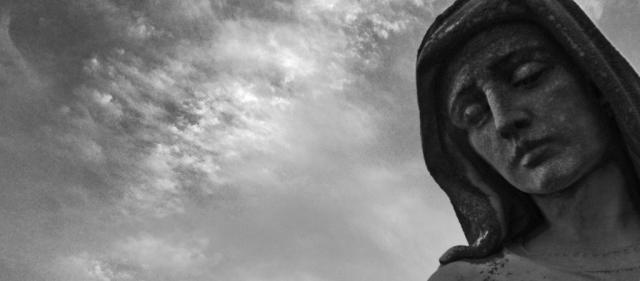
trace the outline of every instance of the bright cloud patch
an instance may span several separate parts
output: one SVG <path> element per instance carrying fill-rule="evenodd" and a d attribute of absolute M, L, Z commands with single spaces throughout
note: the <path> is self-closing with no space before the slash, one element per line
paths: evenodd
<path fill-rule="evenodd" d="M 604 3 L 602 1 L 598 0 L 578 0 L 576 1 L 589 16 L 590 18 L 594 20 L 598 20 L 602 17 L 603 11 L 603 7 Z"/>

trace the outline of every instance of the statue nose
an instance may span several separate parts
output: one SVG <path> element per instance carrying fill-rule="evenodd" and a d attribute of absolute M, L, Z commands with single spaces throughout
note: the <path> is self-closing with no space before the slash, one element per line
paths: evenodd
<path fill-rule="evenodd" d="M 494 121 L 496 131 L 499 136 L 506 139 L 511 139 L 517 136 L 518 133 L 530 127 L 532 123 L 531 115 L 529 113 L 529 101 L 516 94 L 507 86 L 491 81 L 484 83 L 483 87 Z"/>
<path fill-rule="evenodd" d="M 497 132 L 499 136 L 506 139 L 510 139 L 516 137 L 518 133 L 530 127 L 531 125 L 531 120 L 529 116 L 526 112 L 522 111 L 513 111 L 508 113 L 500 114 L 494 114 L 494 120 Z"/>

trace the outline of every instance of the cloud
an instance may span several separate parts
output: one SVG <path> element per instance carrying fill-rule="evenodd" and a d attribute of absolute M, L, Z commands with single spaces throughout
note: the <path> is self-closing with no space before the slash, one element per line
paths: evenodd
<path fill-rule="evenodd" d="M 415 50 L 427 26 L 451 1 L 386 0 L 382 1 L 328 0 L 226 1 L 210 0 L 176 1 L 63 0 L 54 2 L 30 0 L 14 2 L 10 10 L 3 6 L 0 33 L 0 83 L 4 100 L 0 104 L 0 156 L 3 164 L 0 170 L 0 233 L 0 280 L 112 280 L 424 280 L 437 266 L 437 257 L 447 248 L 464 240 L 448 201 L 428 175 L 421 158 L 413 73 Z M 579 2 L 635 63 L 639 60 L 632 40 L 627 40 L 636 6 L 628 0 L 615 4 L 593 1 Z"/>
<path fill-rule="evenodd" d="M 603 14 L 603 8 L 604 4 L 602 1 L 598 0 L 576 0 L 576 1 L 581 7 L 589 16 L 589 17 L 595 21 L 600 20 Z"/>
<path fill-rule="evenodd" d="M 372 2 L 349 0 L 321 1 L 170 1 L 68 0 L 52 2 L 32 0 L 16 2 L 3 13 L 0 37 L 0 82 L 3 86 L 0 138 L 2 196 L 0 200 L 0 271 L 7 271 L 8 280 L 214 280 L 422 280 L 437 267 L 437 258 L 445 248 L 464 240 L 448 202 L 428 176 L 421 159 L 413 76 L 414 51 L 427 25 L 450 1 L 389 0 Z"/>

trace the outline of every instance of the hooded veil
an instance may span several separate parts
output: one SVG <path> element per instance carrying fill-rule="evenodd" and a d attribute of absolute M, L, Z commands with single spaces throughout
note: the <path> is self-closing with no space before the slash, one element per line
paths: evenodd
<path fill-rule="evenodd" d="M 457 49 L 474 35 L 493 26 L 508 22 L 526 22 L 535 24 L 543 29 L 559 44 L 574 63 L 601 93 L 603 101 L 610 106 L 636 175 L 640 175 L 640 78 L 619 52 L 615 49 L 577 5 L 571 0 L 458 0 L 441 15 L 435 21 L 428 30 L 419 48 L 416 73 L 423 153 L 428 170 L 450 199 L 470 246 L 455 246 L 441 257 L 440 262 L 444 264 L 458 260 L 483 258 L 500 251 L 505 244 L 530 230 L 540 222 L 540 214 L 528 196 L 514 188 L 477 156 L 465 141 L 463 136 L 449 125 L 446 116 L 440 106 L 441 73 Z"/>

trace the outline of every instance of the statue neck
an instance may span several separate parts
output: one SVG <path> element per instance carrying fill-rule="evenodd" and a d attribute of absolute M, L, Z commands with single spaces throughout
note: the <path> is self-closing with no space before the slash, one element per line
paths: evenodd
<path fill-rule="evenodd" d="M 549 195 L 532 195 L 533 200 L 539 208 L 547 223 L 527 243 L 531 251 L 539 250 L 549 252 L 549 250 L 576 252 L 581 251 L 591 252 L 623 247 L 640 243 L 640 215 L 636 207 L 635 202 L 637 183 L 631 164 L 627 162 L 611 160 L 601 164 L 590 173 L 568 188 L 560 192 Z"/>

